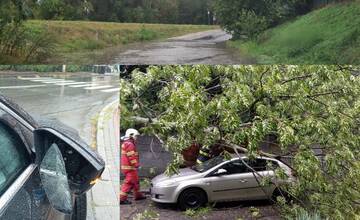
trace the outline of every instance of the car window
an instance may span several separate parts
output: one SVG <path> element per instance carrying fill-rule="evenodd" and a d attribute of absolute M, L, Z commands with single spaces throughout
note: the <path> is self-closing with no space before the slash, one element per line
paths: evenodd
<path fill-rule="evenodd" d="M 222 156 L 218 156 L 213 158 L 209 160 L 208 160 L 203 163 L 192 167 L 192 169 L 198 172 L 205 172 L 210 169 L 218 165 L 223 162 L 224 162 L 224 157 Z"/>
<path fill-rule="evenodd" d="M 221 169 L 224 169 L 228 172 L 225 174 L 229 175 L 234 174 L 238 174 L 248 172 L 248 171 L 247 167 L 243 164 L 241 160 L 234 160 L 236 161 L 232 161 L 222 166 Z"/>
<path fill-rule="evenodd" d="M 11 184 L 21 173 L 30 163 L 30 156 L 27 150 L 25 145 L 19 135 L 10 127 L 4 123 L 5 122 L 0 121 L 0 180 L 0 195 L 2 195 Z"/>
<path fill-rule="evenodd" d="M 260 158 L 253 160 L 246 160 L 247 164 L 253 168 L 254 170 L 259 172 L 260 171 L 273 170 L 277 168 L 278 166 L 278 165 L 275 161 L 263 159 L 258 159 Z"/>
<path fill-rule="evenodd" d="M 260 172 L 261 171 L 272 170 L 277 169 L 278 165 L 275 161 L 262 159 L 258 159 L 252 160 L 244 159 L 245 162 L 256 171 Z M 241 160 L 236 160 L 230 162 L 226 164 L 219 168 L 226 170 L 228 175 L 252 172 L 252 170 L 245 165 Z"/>

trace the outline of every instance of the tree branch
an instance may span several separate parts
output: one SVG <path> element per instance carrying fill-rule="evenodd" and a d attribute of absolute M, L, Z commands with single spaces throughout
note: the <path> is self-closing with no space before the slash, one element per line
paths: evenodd
<path fill-rule="evenodd" d="M 300 80 L 312 77 L 314 75 L 312 74 L 308 74 L 306 75 L 300 76 L 288 79 L 281 82 L 282 85 L 287 83 L 290 82 L 297 80 Z"/>

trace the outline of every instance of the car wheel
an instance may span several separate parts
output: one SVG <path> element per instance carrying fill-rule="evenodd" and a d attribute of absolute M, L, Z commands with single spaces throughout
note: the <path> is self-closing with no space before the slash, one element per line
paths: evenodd
<path fill-rule="evenodd" d="M 79 196 L 75 199 L 74 210 L 72 216 L 72 220 L 86 220 L 87 214 L 87 200 L 86 193 L 83 194 Z"/>
<path fill-rule="evenodd" d="M 200 207 L 205 205 L 207 201 L 207 198 L 205 193 L 203 190 L 194 188 L 189 188 L 191 189 L 187 189 L 180 194 L 178 201 L 179 206 L 181 210 L 191 209 L 195 209 L 200 208 Z"/>

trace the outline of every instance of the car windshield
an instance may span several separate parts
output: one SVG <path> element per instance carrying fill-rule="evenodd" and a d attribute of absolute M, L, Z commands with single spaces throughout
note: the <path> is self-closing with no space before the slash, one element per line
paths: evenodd
<path fill-rule="evenodd" d="M 204 163 L 193 166 L 192 169 L 198 172 L 204 172 L 221 163 L 224 162 L 224 157 L 222 156 L 218 156 L 209 160 L 204 162 Z"/>

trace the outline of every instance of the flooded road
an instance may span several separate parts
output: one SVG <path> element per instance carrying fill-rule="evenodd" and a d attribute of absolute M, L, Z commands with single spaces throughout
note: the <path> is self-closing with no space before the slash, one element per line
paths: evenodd
<path fill-rule="evenodd" d="M 115 56 L 110 63 L 131 64 L 248 64 L 256 62 L 253 59 L 242 56 L 237 50 L 231 49 L 226 47 L 226 41 L 231 39 L 231 35 L 219 29 L 217 30 L 213 30 L 190 34 L 179 37 L 171 38 L 166 41 L 134 45 L 129 49 Z"/>

